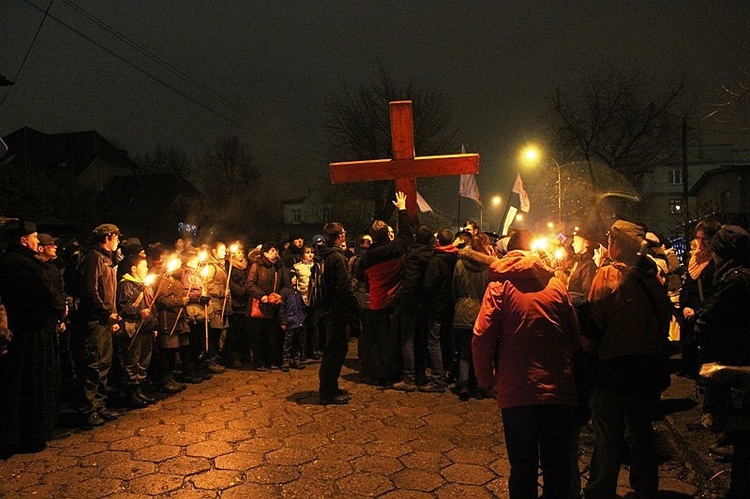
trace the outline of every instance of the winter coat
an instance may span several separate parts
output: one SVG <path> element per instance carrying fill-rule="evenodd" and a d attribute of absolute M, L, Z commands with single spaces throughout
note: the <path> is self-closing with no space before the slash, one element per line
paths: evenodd
<path fill-rule="evenodd" d="M 305 307 L 302 297 L 298 290 L 292 287 L 286 286 L 280 292 L 282 300 L 279 310 L 279 323 L 288 330 L 298 328 L 303 326 L 306 318 Z"/>
<path fill-rule="evenodd" d="M 414 244 L 407 253 L 404 262 L 404 268 L 400 286 L 394 298 L 394 307 L 402 303 L 413 309 L 426 301 L 423 282 L 424 275 L 431 257 L 434 253 L 434 249 L 428 245 L 420 244 Z"/>
<path fill-rule="evenodd" d="M 65 310 L 65 303 L 55 289 L 44 269 L 40 262 L 34 257 L 34 252 L 19 245 L 10 245 L 0 264 L 0 296 L 5 305 L 8 317 L 9 329 L 15 334 L 19 334 L 23 331 L 53 330 L 58 320 L 64 316 Z"/>
<path fill-rule="evenodd" d="M 231 294 L 231 314 L 249 315 L 249 302 L 251 297 L 247 264 L 241 268 L 233 265 L 229 279 L 229 286 Z"/>
<path fill-rule="evenodd" d="M 300 261 L 293 266 L 297 274 L 297 288 L 301 295 L 305 305 L 309 307 L 309 301 L 308 290 L 312 267 L 315 263 L 314 261 L 306 262 Z"/>
<path fill-rule="evenodd" d="M 347 260 L 343 250 L 339 247 L 324 247 L 319 250 L 324 263 L 323 282 L 327 289 L 328 296 L 331 306 L 331 313 L 346 319 L 351 319 L 357 317 L 358 311 L 358 303 L 350 284 L 350 276 L 348 272 Z"/>
<path fill-rule="evenodd" d="M 688 272 L 684 272 L 685 280 L 680 292 L 680 308 L 683 309 L 687 307 L 692 308 L 697 314 L 702 308 L 703 302 L 712 296 L 714 287 L 714 282 L 715 264 L 712 259 L 702 271 L 698 279 L 693 279 Z M 704 297 L 701 301 L 701 293 Z"/>
<path fill-rule="evenodd" d="M 158 323 L 154 315 L 141 323 L 141 311 L 149 307 L 149 304 L 153 298 L 153 291 L 141 281 L 133 277 L 130 273 L 126 273 L 118 284 L 117 295 L 118 312 L 124 322 L 141 324 L 139 331 L 142 334 L 150 334 L 158 328 Z"/>
<path fill-rule="evenodd" d="M 597 266 L 593 260 L 593 252 L 587 252 L 583 254 L 575 255 L 575 266 L 568 283 L 568 290 L 573 300 L 574 304 L 580 305 L 586 301 L 591 287 L 592 282 L 597 270 Z"/>
<path fill-rule="evenodd" d="M 431 257 L 426 268 L 422 284 L 424 289 L 430 317 L 445 320 L 452 316 L 454 307 L 452 291 L 452 282 L 458 251 L 456 247 L 451 245 L 437 247 Z"/>
<path fill-rule="evenodd" d="M 661 391 L 669 386 L 669 361 L 670 349 L 668 335 L 668 327 L 671 317 L 672 306 L 665 288 L 658 280 L 656 267 L 650 259 L 642 256 L 633 267 L 619 261 L 599 268 L 592 283 L 589 295 L 590 316 L 595 327 L 593 331 L 583 331 L 596 346 L 598 360 L 593 369 L 593 384 L 615 391 L 639 393 Z"/>
<path fill-rule="evenodd" d="M 282 286 L 280 269 L 275 263 L 268 260 L 265 256 L 261 256 L 259 260 L 251 265 L 248 277 L 248 281 L 251 297 L 259 300 L 264 296 L 274 293 L 278 294 Z M 260 310 L 268 317 L 274 317 L 278 311 L 278 306 L 268 303 L 260 302 Z"/>
<path fill-rule="evenodd" d="M 84 255 L 80 264 L 81 294 L 81 301 L 79 309 L 80 315 L 86 321 L 98 321 L 103 324 L 108 324 L 110 316 L 117 311 L 116 300 L 117 280 L 111 253 L 98 246 L 92 246 Z"/>
<path fill-rule="evenodd" d="M 452 282 L 452 289 L 454 301 L 454 309 L 453 328 L 472 329 L 480 309 L 485 290 L 489 281 L 489 264 L 496 260 L 494 257 L 480 253 L 469 248 L 464 248 L 458 252 L 458 259 L 454 270 Z"/>
<path fill-rule="evenodd" d="M 511 251 L 504 257 L 493 262 L 490 268 L 490 280 L 476 322 L 472 344 L 475 372 L 479 386 L 486 387 L 496 386 L 498 404 L 502 408 L 550 404 L 575 405 L 577 400 L 573 367 L 573 354 L 581 344 L 576 313 L 563 282 L 554 276 L 554 272 L 537 256 L 523 251 Z"/>
<path fill-rule="evenodd" d="M 180 279 L 172 276 L 162 276 L 163 283 L 157 285 L 157 289 L 161 289 L 156 299 L 154 308 L 156 312 L 159 326 L 157 341 L 160 348 L 176 348 L 185 343 L 189 327 L 186 319 L 187 315 L 184 304 L 185 291 Z"/>
<path fill-rule="evenodd" d="M 727 265 L 723 265 L 716 270 L 714 293 L 704 303 L 697 320 L 700 336 L 705 349 L 705 361 L 737 366 L 750 366 L 750 305 L 750 268 L 731 262 Z"/>

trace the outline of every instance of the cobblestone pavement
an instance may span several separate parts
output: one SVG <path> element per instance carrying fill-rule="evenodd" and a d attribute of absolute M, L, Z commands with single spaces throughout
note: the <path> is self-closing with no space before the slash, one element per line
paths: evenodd
<path fill-rule="evenodd" d="M 356 345 L 354 341 L 344 369 L 342 386 L 353 392 L 352 403 L 342 406 L 320 406 L 316 395 L 318 364 L 312 364 L 305 371 L 279 372 L 228 371 L 145 409 L 131 411 L 105 426 L 88 431 L 76 430 L 71 436 L 51 442 L 47 449 L 35 454 L 19 454 L 0 462 L 0 497 L 72 498 L 165 496 L 198 498 L 329 497 L 381 496 L 386 497 L 507 497 L 508 466 L 497 405 L 494 400 L 459 401 L 455 395 L 383 391 L 360 382 L 355 359 Z M 661 466 L 661 487 L 667 497 L 693 497 L 702 481 L 700 473 L 679 451 Z M 591 452 L 591 435 L 584 431 L 580 458 L 584 484 Z M 667 421 L 656 424 L 667 449 L 679 450 L 666 427 Z M 622 469 L 620 497 L 628 496 L 627 469 Z"/>

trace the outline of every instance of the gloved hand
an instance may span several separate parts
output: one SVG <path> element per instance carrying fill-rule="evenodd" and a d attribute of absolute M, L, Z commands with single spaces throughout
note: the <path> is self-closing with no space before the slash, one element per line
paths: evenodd
<path fill-rule="evenodd" d="M 199 300 L 199 303 L 203 306 L 207 305 L 210 301 L 210 297 L 205 295 L 202 295 Z"/>

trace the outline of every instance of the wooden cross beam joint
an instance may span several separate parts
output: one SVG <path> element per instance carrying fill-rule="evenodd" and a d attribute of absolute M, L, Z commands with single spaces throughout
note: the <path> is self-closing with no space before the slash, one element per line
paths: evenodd
<path fill-rule="evenodd" d="M 467 174 L 476 174 L 479 170 L 479 154 L 462 154 L 415 157 L 412 106 L 412 101 L 394 101 L 389 103 L 393 159 L 383 159 L 330 163 L 330 169 L 332 184 L 391 180 L 395 180 L 396 191 L 402 191 L 406 194 L 407 210 L 411 217 L 416 213 L 416 178 L 421 177 L 430 177 Z"/>

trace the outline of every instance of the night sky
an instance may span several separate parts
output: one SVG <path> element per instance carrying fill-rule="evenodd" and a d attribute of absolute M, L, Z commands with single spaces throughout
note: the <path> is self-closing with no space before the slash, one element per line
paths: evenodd
<path fill-rule="evenodd" d="M 750 68 L 750 1 L 669 1 L 629 2 L 602 0 L 584 2 L 496 1 L 342 1 L 54 0 L 50 13 L 108 49 L 235 122 L 228 122 L 158 83 L 48 17 L 20 75 L 15 77 L 43 16 L 28 3 L 47 8 L 48 0 L 1 0 L 0 11 L 0 74 L 17 81 L 0 110 L 0 134 L 5 135 L 25 125 L 47 133 L 94 129 L 132 154 L 149 152 L 159 143 L 177 147 L 198 160 L 218 138 L 236 134 L 246 141 L 282 200 L 305 192 L 305 188 L 328 182 L 328 171 L 319 154 L 325 100 L 334 98 L 345 87 L 376 80 L 379 61 L 395 79 L 414 82 L 443 94 L 464 140 L 481 155 L 479 183 L 484 199 L 508 190 L 503 182 L 516 167 L 511 164 L 519 147 L 531 139 L 549 105 L 545 97 L 558 85 L 577 79 L 577 71 L 610 65 L 640 71 L 658 87 L 673 83 L 684 73 L 697 110 L 706 109 L 723 84 L 735 85 Z M 223 103 L 154 63 L 76 10 L 76 6 L 166 61 L 219 96 Z M 699 122 L 704 140 L 750 147 L 749 131 L 729 133 L 726 126 Z M 8 89 L 0 87 L 0 100 Z"/>

